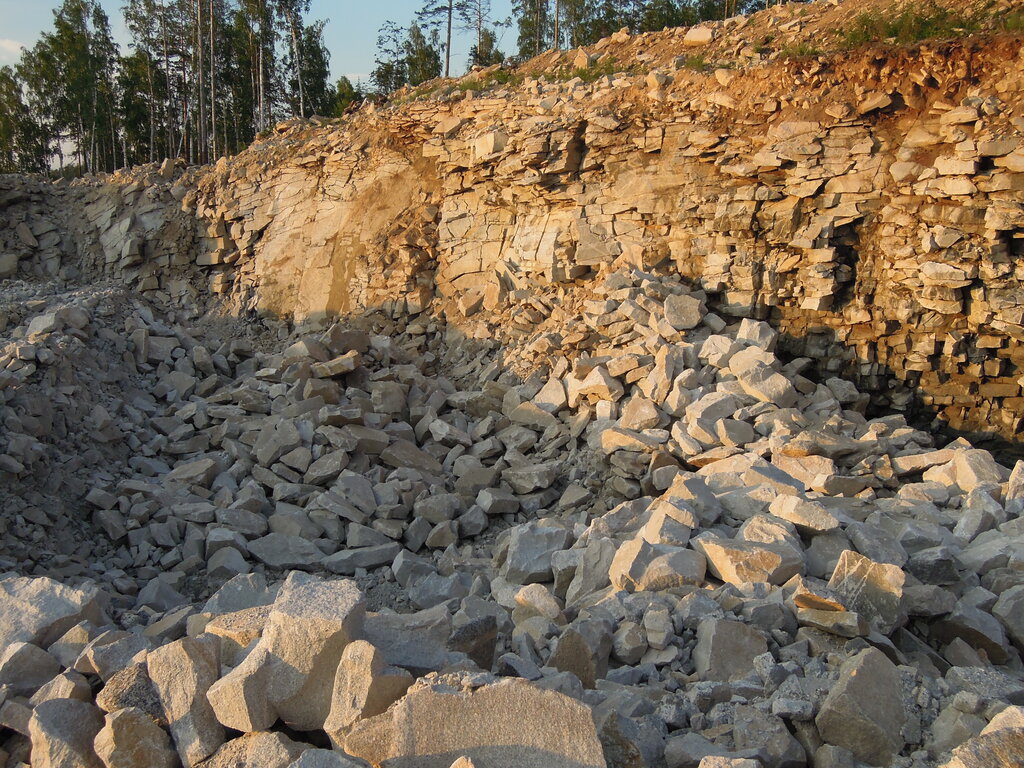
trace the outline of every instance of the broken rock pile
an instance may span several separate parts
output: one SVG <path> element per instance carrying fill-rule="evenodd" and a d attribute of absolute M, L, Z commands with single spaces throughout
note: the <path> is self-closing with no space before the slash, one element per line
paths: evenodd
<path fill-rule="evenodd" d="M 867 398 L 843 379 L 816 380 L 807 360 L 779 358 L 777 332 L 764 322 L 723 320 L 706 294 L 672 276 L 630 270 L 609 274 L 577 303 L 585 333 L 498 351 L 425 314 L 395 319 L 373 314 L 300 338 L 240 337 L 232 327 L 200 331 L 185 312 L 116 297 L 97 302 L 72 293 L 39 298 L 10 323 L 3 401 L 8 574 L 0 579 L 0 724 L 7 765 L 163 766 L 534 765 L 599 766 L 1012 766 L 1024 743 L 1024 568 L 1024 463 L 1010 468 L 961 439 L 942 447 L 898 416 L 867 418 Z M 58 404 L 64 438 L 39 426 L 40 401 Z M 83 443 L 113 431 L 113 446 L 68 464 Z M 88 393 L 61 391 L 76 372 L 98 377 Z M 37 514 L 52 498 L 82 519 Z M 538 373 L 523 380 L 506 369 L 527 360 Z M 106 379 L 95 374 L 104 353 L 117 365 Z"/>

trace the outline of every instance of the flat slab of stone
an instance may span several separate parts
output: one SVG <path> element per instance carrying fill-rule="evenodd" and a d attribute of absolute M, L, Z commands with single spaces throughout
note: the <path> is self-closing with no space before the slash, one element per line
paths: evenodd
<path fill-rule="evenodd" d="M 605 768 L 606 763 L 590 709 L 578 701 L 557 692 L 540 689 L 521 679 L 506 679 L 471 692 L 464 692 L 447 686 L 421 687 L 410 692 L 385 714 L 359 722 L 346 738 L 344 751 L 382 768 L 449 768 L 459 757 L 467 757 L 477 765 L 492 768 Z"/>
<path fill-rule="evenodd" d="M 905 575 L 902 569 L 898 566 L 876 562 L 852 550 L 846 550 L 841 554 L 828 585 L 843 601 L 848 609 L 861 614 L 873 623 L 880 632 L 888 635 L 903 623 L 904 617 L 901 605 Z"/>

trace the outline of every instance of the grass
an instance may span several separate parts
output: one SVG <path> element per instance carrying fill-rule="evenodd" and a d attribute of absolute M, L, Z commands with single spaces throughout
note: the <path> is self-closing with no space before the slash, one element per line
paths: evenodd
<path fill-rule="evenodd" d="M 820 48 L 804 43 L 788 45 L 779 52 L 780 57 L 784 59 L 790 59 L 821 56 L 821 52 Z"/>
<path fill-rule="evenodd" d="M 699 54 L 695 55 L 685 56 L 684 65 L 687 69 L 699 72 L 704 72 L 711 66 L 704 55 Z"/>
<path fill-rule="evenodd" d="M 1024 32 L 1024 10 L 1017 10 L 1003 16 L 998 20 L 998 26 L 1001 31 L 1016 33 Z"/>
<path fill-rule="evenodd" d="M 977 17 L 950 10 L 931 4 L 912 10 L 906 10 L 895 16 L 888 16 L 875 12 L 863 13 L 855 19 L 852 27 L 845 31 L 844 38 L 847 45 L 853 46 L 882 41 L 890 41 L 899 44 L 912 44 L 926 39 L 954 37 L 979 29 L 979 21 Z"/>
<path fill-rule="evenodd" d="M 494 86 L 504 86 L 509 85 L 514 87 L 520 85 L 524 79 L 523 74 L 506 69 L 499 68 L 492 71 L 487 72 L 480 76 L 463 79 L 456 85 L 456 89 L 463 92 L 471 90 L 476 91 L 482 91 L 487 90 Z"/>
<path fill-rule="evenodd" d="M 556 81 L 567 81 L 577 78 L 586 83 L 592 83 L 604 77 L 632 71 L 631 67 L 624 66 L 613 56 L 607 56 L 592 66 L 584 68 L 565 66 L 560 67 L 548 74 Z"/>

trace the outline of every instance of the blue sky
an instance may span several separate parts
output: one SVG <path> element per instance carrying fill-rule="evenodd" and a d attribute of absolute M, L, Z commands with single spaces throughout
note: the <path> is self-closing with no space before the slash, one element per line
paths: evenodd
<path fill-rule="evenodd" d="M 350 0 L 312 0 L 311 19 L 329 19 L 325 32 L 325 42 L 331 54 L 331 68 L 334 79 L 343 74 L 354 80 L 358 78 L 366 80 L 373 66 L 377 30 L 388 19 L 404 26 L 412 20 L 416 11 L 422 6 L 424 0 L 386 0 L 354 2 Z M 60 0 L 0 0 L 0 65 L 16 63 L 22 45 L 31 46 L 42 31 L 52 28 L 52 10 L 60 6 Z M 99 0 L 110 18 L 115 36 L 124 49 L 128 38 L 120 12 L 124 0 Z M 452 73 L 463 73 L 472 40 L 467 34 L 461 34 L 452 45 Z M 511 0 L 493 0 L 492 4 L 496 18 L 504 18 L 510 15 Z M 502 32 L 501 48 L 508 53 L 514 51 L 515 31 L 507 29 Z"/>

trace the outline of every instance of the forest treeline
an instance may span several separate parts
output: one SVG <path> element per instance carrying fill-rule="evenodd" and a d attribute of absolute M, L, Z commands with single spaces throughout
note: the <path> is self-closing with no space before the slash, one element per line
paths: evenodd
<path fill-rule="evenodd" d="M 333 85 L 329 75 L 329 55 L 322 38 L 325 21 L 307 21 L 310 0 L 127 0 L 122 12 L 131 37 L 125 52 L 113 40 L 109 18 L 97 0 L 65 0 L 54 13 L 53 24 L 14 66 L 0 67 L 0 172 L 62 172 L 67 175 L 103 171 L 169 157 L 182 157 L 191 162 L 207 162 L 245 147 L 261 132 L 286 116 L 334 115 L 358 94 L 346 78 Z"/>
<path fill-rule="evenodd" d="M 503 19 L 494 15 L 491 0 L 427 0 L 406 28 L 389 21 L 380 30 L 376 63 L 370 80 L 377 91 L 387 93 L 407 84 L 415 85 L 441 75 L 448 76 L 452 73 L 451 44 L 453 31 L 470 32 L 474 41 L 469 54 L 469 65 L 487 66 L 505 60 L 507 52 L 511 58 L 524 60 L 550 49 L 573 48 L 591 44 L 625 27 L 635 32 L 647 32 L 750 12 L 780 2 L 776 0 L 513 0 L 511 17 Z M 507 37 L 515 37 L 515 45 L 503 53 L 499 43 Z"/>
<path fill-rule="evenodd" d="M 0 171 L 53 173 L 69 176 L 115 169 L 175 156 L 200 164 L 238 152 L 282 118 L 338 115 L 366 94 L 344 77 L 333 83 L 323 36 L 325 20 L 309 20 L 310 0 L 126 0 L 122 10 L 130 38 L 124 51 L 112 37 L 110 20 L 98 0 L 63 0 L 48 31 L 11 66 L 0 67 Z M 690 24 L 756 9 L 773 0 L 514 0 L 511 18 L 497 18 L 489 0 L 427 0 L 412 19 L 388 22 L 381 28 L 370 88 L 383 95 L 401 87 L 514 58 L 525 59 L 550 48 L 569 48 L 592 43 L 625 26 L 637 32 Z M 472 37 L 468 61 L 452 61 L 453 34 Z M 515 48 L 503 53 L 498 42 L 515 37 Z"/>

